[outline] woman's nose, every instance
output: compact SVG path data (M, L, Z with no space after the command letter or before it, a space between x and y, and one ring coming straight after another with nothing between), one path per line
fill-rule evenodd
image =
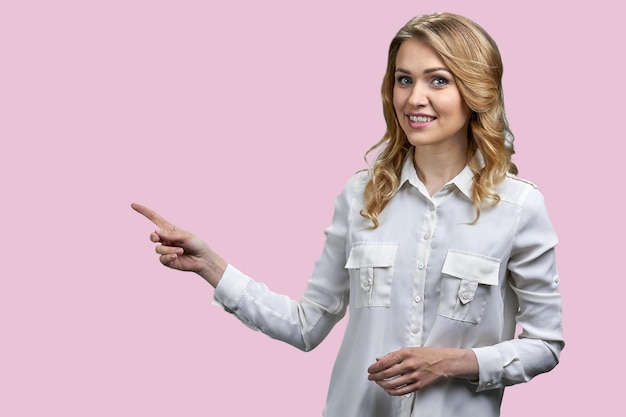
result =
M428 104L428 100L427 93L424 87L423 87L418 84L416 84L413 89L409 98L409 104L414 107L420 107L424 106Z

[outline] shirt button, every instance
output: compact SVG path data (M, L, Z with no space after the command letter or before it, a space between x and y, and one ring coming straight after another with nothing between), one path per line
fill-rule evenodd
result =
M421 296L417 295L419 296L416 296L414 300L418 303L421 302L422 299Z
M461 299L465 301L469 299L469 293L465 292L461 294Z
M429 209L430 211L434 211L435 209L435 208L434 204L430 203L429 205Z
M419 329L413 329L412 332L414 334L418 334L419 333Z
M426 232L423 236L423 237L424 240L428 240L430 237L431 236L427 233Z
M413 393L409 393L405 394L405 398L406 396L407 398L411 396L412 394Z
M418 265L418 269L422 270L423 269L425 265L423 263L419 263Z
M559 277L557 276L555 277L554 278L554 283L557 283L557 285L560 281Z

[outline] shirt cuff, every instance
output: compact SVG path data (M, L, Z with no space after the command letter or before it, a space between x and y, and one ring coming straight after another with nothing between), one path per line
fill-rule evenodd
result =
M231 313L236 310L246 288L251 279L231 265L228 264L221 279L215 289L214 294L213 304L222 307L227 311Z
M502 383L503 375L503 361L498 349L492 346L487 347L473 348L475 354L479 365L479 376L478 385L476 389L477 392L493 389L500 388L504 385Z

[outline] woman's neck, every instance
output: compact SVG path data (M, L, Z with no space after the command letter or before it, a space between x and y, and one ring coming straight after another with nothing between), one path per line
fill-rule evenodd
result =
M442 188L447 183L461 172L467 164L467 147L463 146L445 150L437 150L426 147L416 147L414 151L413 161L418 177L424 184L430 195L432 195Z

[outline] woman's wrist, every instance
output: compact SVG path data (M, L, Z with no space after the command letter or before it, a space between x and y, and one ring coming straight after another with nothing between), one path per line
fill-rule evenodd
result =
M448 376L452 378L456 378L472 380L477 380L479 376L479 371L478 362L475 354L472 349L451 349L448 359Z
M211 285L215 288L218 284L222 277L228 265L226 261L214 252L209 249L209 253L203 260L202 267L196 272Z

